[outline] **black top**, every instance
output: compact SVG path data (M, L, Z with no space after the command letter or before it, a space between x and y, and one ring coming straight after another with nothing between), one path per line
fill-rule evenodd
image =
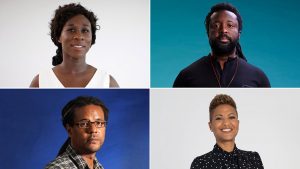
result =
M270 87L270 83L267 77L263 71L256 67L248 63L244 60L238 57L234 58L229 58L225 63L222 71L220 64L210 55L201 58L190 65L181 71L178 75L172 87L221 87L238 87ZM219 83L217 78L220 78Z
M239 149L235 146L233 151L231 152L227 152L223 150L216 144L211 152L208 153L198 157L194 159L191 165L191 169L264 169L261 159L258 153L257 152L245 151Z

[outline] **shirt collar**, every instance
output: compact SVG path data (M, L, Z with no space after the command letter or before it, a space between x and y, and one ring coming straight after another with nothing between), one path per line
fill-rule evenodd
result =
M212 62L213 61L216 63L218 63L217 60L218 59L210 54L212 53L209 53L208 57L212 58ZM225 62L230 62L235 60L240 56L237 56L233 58L232 57L228 57L228 60Z
M234 147L234 148L232 152L227 152L223 150L220 146L217 145L219 144L215 144L213 151L214 154L218 156L222 156L226 158L226 157L230 157L237 156L238 154L238 148L237 148L235 144Z
M70 144L69 144L67 148L66 147L66 152L70 158L71 158L75 161L72 162L76 162L78 166L80 169L84 169L88 168L88 166L84 159L79 155L77 154ZM94 169L103 169L102 165L98 162L97 157L95 157L94 162Z

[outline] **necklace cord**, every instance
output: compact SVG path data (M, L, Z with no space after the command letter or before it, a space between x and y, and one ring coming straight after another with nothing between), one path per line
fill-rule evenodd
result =
M217 70L215 70L212 59L213 59L211 54L210 58L210 62L215 76L217 81L220 88L222 87L220 81L220 76L221 75L217 74ZM229 87L231 84L236 75L238 68L239 64L238 59L239 59L237 56L236 63L236 68L234 73L230 81L231 82L229 82L227 87Z

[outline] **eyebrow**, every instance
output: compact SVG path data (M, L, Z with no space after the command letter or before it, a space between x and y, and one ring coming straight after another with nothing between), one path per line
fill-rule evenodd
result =
M106 121L104 119L100 118L96 119L94 120L96 121ZM79 120L80 121L91 121L88 119L84 119L86 118Z
M229 113L228 116L233 115L237 116L236 115L233 111L232 113ZM224 115L220 114L216 114L218 115L215 115L215 117L221 116L222 117Z
M218 114L214 116L216 117L221 116L222 117L224 115Z
M72 23L69 24L65 26L76 26ZM85 24L83 24L83 26L88 27L91 25Z
M238 21L235 22L234 20L233 20L228 20L225 22L229 23L227 22L238 23ZM213 21L210 23L220 23L222 21L219 20L215 20L217 21Z

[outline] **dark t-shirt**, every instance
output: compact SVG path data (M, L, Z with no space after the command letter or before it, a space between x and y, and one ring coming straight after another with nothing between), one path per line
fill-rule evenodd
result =
M263 71L256 67L248 63L244 60L238 57L234 58L230 58L225 62L223 70L222 70L220 65L216 59L212 59L210 55L201 58L190 65L181 71L178 75L172 87L220 87L217 78L218 76L220 83L221 87L270 87L270 83L267 77Z
M211 152L208 153L198 157L194 159L191 165L191 169L264 169L263 164L259 155L257 152L247 151L242 150L238 149L235 145L233 152L227 152L223 150L216 144Z

